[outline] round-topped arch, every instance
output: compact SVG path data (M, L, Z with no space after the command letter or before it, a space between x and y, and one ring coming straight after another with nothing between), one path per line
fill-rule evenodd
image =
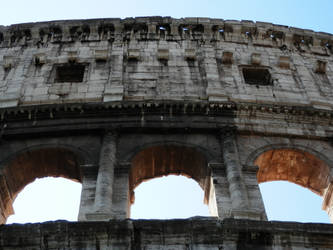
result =
M257 177L258 184L271 181L287 181L301 186L308 189L323 198L323 204L322 208L327 211L332 220L332 181L331 168L332 164L328 155L329 149L327 146L322 152L316 151L324 146L320 145L320 142L313 142L313 148L309 147L309 144L280 144L266 145L257 149L249 155L247 163L249 165L254 165L258 166Z
M5 223L8 216L14 213L13 210L12 205L19 192L27 185L32 182L37 178L50 177L63 177L78 182L82 182L82 175L80 167L85 161L80 155L67 147L62 147L58 145L49 146L45 147L33 147L17 152L13 155L10 156L8 160L2 163L2 167L0 171L0 187L1 191L0 196L0 223Z
M139 153L147 148L156 146L165 145L194 148L197 151L203 155L208 163L213 162L221 162L221 150L219 141L214 133L190 133L185 131L184 133L174 132L176 133L132 133L122 134L119 138L117 154L118 154L118 159L123 162L131 162L134 157Z
M302 150L290 148L279 148L277 149L271 149L264 152L258 156L254 162L259 168L257 174L258 183L261 183L269 181L275 181L279 180L288 181L309 189L319 195L323 195L331 180L330 172L330 168L324 161L314 154Z
M134 190L138 185L145 181L155 178L170 175L182 175L194 179L204 191L204 203L209 204L211 175L206 156L200 151L197 148L178 144L160 144L158 145L150 146L143 149L141 151L134 155L131 161L131 167L129 173L129 197L130 205L133 204L135 199Z

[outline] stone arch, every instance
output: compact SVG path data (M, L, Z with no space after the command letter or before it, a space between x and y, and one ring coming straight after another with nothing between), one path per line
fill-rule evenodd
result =
M266 152L271 150L288 149L297 151L302 152L306 152L313 155L314 156L324 162L329 166L332 166L333 164L332 160L324 154L313 148L299 144L276 143L275 144L272 140L272 144L270 144L259 147L253 151L249 153L245 162L246 165L253 165L259 156Z
M327 212L333 222L333 193L332 182L333 150L330 144L326 141L297 138L269 137L251 136L240 136L238 142L242 159L243 166L252 166L257 165L256 178L257 182L260 183L267 181L282 180L289 181L308 189L323 198L323 204L322 208ZM273 159L274 152L277 159L279 154L285 155L285 159L293 159L293 166L298 165L299 167L292 168L290 164L286 164L287 160L281 161ZM268 159L272 159L273 163L273 167L266 169L266 174L263 173L263 166L268 166L272 165ZM303 161L306 164L298 164Z
M43 137L19 140L3 141L0 145L0 149L1 153L0 158L0 170L6 166L9 162L15 159L18 155L27 151L31 151L46 148L61 148L66 149L72 152L76 155L80 165L94 165L98 164L98 156L100 145L100 136L63 136L59 137Z
M207 166L207 161L206 156L195 147L186 146L177 144L161 144L147 147L135 154L131 161L131 168L129 174L129 194L130 204L134 203L134 189L141 183L150 179L164 176L172 174L181 175L194 179L204 191L204 202L208 205L210 194L210 171Z
M1 169L5 167L8 163L16 159L19 155L24 154L28 152L36 151L50 148L57 148L69 151L76 155L77 156L78 164L80 165L89 164L93 164L95 160L90 154L87 150L83 150L82 148L78 149L79 148L72 146L74 145L55 143L42 143L38 144L35 144L23 147L19 147L22 145L9 145L12 149L14 146L16 150L11 150L5 155L1 158L0 163Z
M82 178L81 174L80 165L83 161L81 157L78 154L67 148L56 146L51 147L36 147L30 148L20 151L13 155L4 163L0 173L0 191L1 189L0 198L0 223L5 223L5 222L9 215L13 214L13 210L12 205L18 193L28 184L32 182L37 178L48 177L62 177L76 181L81 182Z
M285 147L286 148L278 148L266 150L259 155L253 163L259 167L257 174L258 183L264 183L262 182L281 180L288 181L309 189L319 195L323 195L330 182L331 177L330 174L330 167L322 159L310 152L298 149Z
M148 148L152 148L152 147L164 145L165 146L174 146L190 148L195 148L196 151L204 156L207 161L208 162L212 162L217 161L217 156L207 148L197 144L179 141L173 140L164 140L162 141L158 140L152 142L140 144L138 147L134 147L129 151L127 153L125 157L124 161L130 161L139 153Z

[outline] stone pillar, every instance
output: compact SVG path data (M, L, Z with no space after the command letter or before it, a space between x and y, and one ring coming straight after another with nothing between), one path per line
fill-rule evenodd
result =
M233 217L238 218L247 218L246 213L249 207L249 203L246 188L242 178L241 171L241 165L239 161L238 151L235 140L236 133L236 129L231 127L227 127L221 130L221 143L222 153L224 164L226 169L226 173L227 179L229 183L229 190L231 198L232 206L232 211Z
M245 184L248 196L250 210L252 211L251 214L251 219L263 220L267 220L267 217L262 197L257 178L257 173L259 169L259 167L257 166L251 165L243 165L242 168L242 174L243 180Z
M325 190L323 196L323 202L322 209L326 211L328 214L332 223L333 223L333 183L331 182Z
M218 64L216 63L217 57L219 57L222 55L216 55L216 49L212 47L210 48L205 47L204 52L205 53L204 60L204 69L206 72L207 85L206 92L209 101L215 102L228 101L228 95L227 95L225 86L222 85L220 79L221 76L219 75Z
M227 180L225 171L225 167L223 163L209 163L209 167L211 171L211 176L212 174L209 196L209 200L208 205L211 216L217 216L221 219L228 218L232 218L232 205L230 197L229 186L228 180Z
M113 131L112 132L108 132L104 135L101 149L100 154L98 175L97 177L95 197L94 208L95 209L94 213L88 215L87 218L90 220L108 220L112 218L112 204L113 190L114 174L114 170L116 163L117 132Z
M7 184L6 178L5 176L1 174L0 177L0 191L1 189L0 196L0 224L5 224L7 219L10 215L14 214L14 211L12 206L13 202L12 196Z
M221 145L224 164L227 180L228 180L230 196L232 205L232 212L231 210L232 217L242 219L246 219L265 220L266 216L264 211L263 204L256 201L258 193L261 197L257 182L250 178L247 179L244 177L251 177L245 173L245 176L242 173L243 170L240 162L236 139L236 128L230 127L226 127L221 130ZM254 182L257 187L256 191L253 197L251 190L247 188L246 182L248 179L252 186ZM262 206L257 207L258 204L262 204Z
M123 162L118 164L114 174L115 176L114 184L113 201L113 208L112 210L113 214L113 218L118 219L125 219L130 217L130 210L131 202L130 204L129 185L129 175L131 166L131 162Z
M95 206L95 199L96 183L98 166L96 165L81 165L80 168L82 171L82 187L80 205L79 213L78 217L78 221L83 221L87 220L86 215L87 214L91 214L93 213L95 209L94 204Z
M124 92L123 77L123 60L124 56L122 40L118 41L116 40L113 44L113 46L111 52L111 57L109 78L108 82L105 86L104 94L103 98L103 102L118 101L122 101L123 99Z

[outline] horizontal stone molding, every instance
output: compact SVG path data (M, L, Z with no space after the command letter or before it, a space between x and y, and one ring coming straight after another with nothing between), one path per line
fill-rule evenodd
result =
M96 248L105 249L111 247L126 249L156 249L168 247L175 249L193 248L210 249L228 248L239 249L274 249L283 248L287 245L292 248L321 249L333 249L333 225L324 224L282 222L269 222L231 219L219 220L215 218L199 217L194 217L189 219L167 220L111 220L107 222L69 222L61 221L22 225L18 224L1 226L0 233L2 237L0 245L3 249L16 248L24 249L33 248L57 248L89 249Z

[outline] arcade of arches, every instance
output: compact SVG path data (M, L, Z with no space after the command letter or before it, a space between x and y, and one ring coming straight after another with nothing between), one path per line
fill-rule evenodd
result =
M12 204L15 198L22 188L36 178L50 176L68 178L82 183L82 190L79 220L107 220L115 218L119 219L130 218L130 206L134 201L134 189L141 183L150 179L171 174L187 176L196 181L204 191L204 201L208 206L211 215L222 218L244 218L258 220L267 220L265 210L259 188L258 183L277 180L284 180L295 183L310 190L323 197L323 209L327 211L331 219L333 203L331 179L329 163L316 155L302 150L290 148L270 149L264 151L257 155L253 163L259 167L249 166L243 163L239 155L241 145L237 144L236 133L222 133L219 138L220 148L200 143L184 143L160 142L139 148L135 145L126 146L127 153L121 152L121 145L128 145L125 140L121 142L120 136L113 131L105 135L99 145L99 153L96 164L84 159L84 154L80 155L70 149L59 147L50 147L37 149L23 150L4 161L0 177L0 197L1 223L5 222L7 217L13 213Z

